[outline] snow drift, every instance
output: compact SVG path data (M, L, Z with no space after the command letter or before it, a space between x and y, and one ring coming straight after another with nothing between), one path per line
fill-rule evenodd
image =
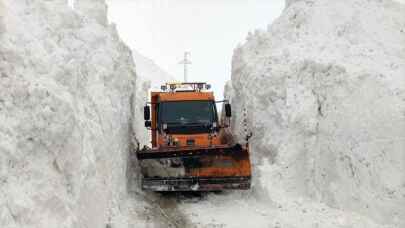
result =
M150 100L150 90L159 91L162 83L174 81L174 77L169 74L163 70L151 60L143 56L135 50L132 50L132 55L134 60L136 64L137 82L136 87L136 99L134 108L135 108L134 126L134 130L136 133L137 139L141 145L149 145L151 140L150 137L150 133L144 126L143 108L146 102Z
M401 227L405 226L405 52L405 7L399 3L387 0L383 1L350 0L336 1L331 0L315 1L287 1L287 6L282 15L266 32L258 31L249 37L246 43L234 51L232 79L226 92L234 108L234 132L242 139L243 134L241 113L245 107L248 111L248 124L254 135L252 142L252 155L255 162L255 191L262 190L277 202L276 196L310 199L336 209L365 216L377 223Z
M132 116L130 106L135 84L135 70L130 50L121 42L114 27L107 24L105 1L90 0L76 1L73 9L67 6L67 2L62 0L48 1L24 1L2 0L0 10L0 154L0 227L105 227L122 214L120 203L126 198L126 171L130 137L132 137L130 126Z

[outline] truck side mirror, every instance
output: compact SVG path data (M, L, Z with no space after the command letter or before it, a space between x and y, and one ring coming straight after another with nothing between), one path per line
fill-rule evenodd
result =
M150 107L148 106L144 106L144 120L146 121L150 120Z
M226 104L225 105L225 113L226 117L231 117L232 116L231 112L232 113L231 109L231 105L228 103Z
M146 120L145 122L145 126L146 128L150 128L151 126L151 121L150 120Z

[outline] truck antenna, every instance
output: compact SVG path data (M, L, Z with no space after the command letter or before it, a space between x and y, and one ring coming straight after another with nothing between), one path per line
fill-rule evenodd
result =
M184 82L187 82L188 76L188 69L187 65L189 65L193 63L187 58L189 57L191 53L186 51L185 53L184 51L184 59L180 62L179 63L179 64L183 64L184 66Z

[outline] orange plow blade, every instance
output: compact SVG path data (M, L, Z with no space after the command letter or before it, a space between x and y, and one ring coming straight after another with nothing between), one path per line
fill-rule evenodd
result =
M206 148L201 147L193 148L186 147L182 148L170 148L150 149L146 148L137 151L137 157L140 164L142 175L142 188L146 190L159 191L212 191L230 189L249 189L251 184L251 169L248 149L238 144L231 146L225 145L208 147Z

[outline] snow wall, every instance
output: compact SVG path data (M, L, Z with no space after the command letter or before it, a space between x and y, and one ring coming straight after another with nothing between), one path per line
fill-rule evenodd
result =
M271 197L276 191L295 198L309 198L334 208L367 216L379 224L390 224L396 227L405 227L405 39L405 7L396 1L382 0L319 0L289 1L280 18L265 31L258 31L247 38L247 42L235 50L233 60L232 81L227 85L226 94L233 104L234 122L234 132L242 140L244 134L242 109L247 109L248 128L254 133L251 143L255 172L254 188L256 192L263 192ZM260 172L267 163L269 172Z
M139 53L135 50L132 50L132 55L134 60L136 64L136 69L137 77L136 90L135 111L135 115L133 124L134 128L134 132L137 132L136 137L139 142L141 146L146 145L151 146L150 132L145 129L144 122L143 109L147 101L150 101L150 90L159 91L162 83L174 81L174 77L169 74L163 70L150 59L146 58Z
M254 133L252 140L252 156L255 164L253 193L259 201L248 201L243 193L211 196L204 202L178 205L182 213L206 227L217 226L198 222L211 222L221 214L231 217L221 227L244 224L228 211L241 208L240 204L234 204L236 194L245 205L250 205L247 215L258 215L253 209L268 198L278 203L275 196L285 196L299 199L308 198L339 210L361 214L380 224L390 224L396 228L405 226L405 152L405 97L404 93L405 57L405 13L403 5L386 0L298 1L290 0L282 16L265 32L257 32L248 38L247 43L235 50L232 81L227 87L227 94L233 105L233 130L241 139L243 135L241 112L245 107L248 111L248 126ZM159 206L153 205L154 198L135 189L136 194L131 195L127 182L128 154L135 131L143 126L133 124L141 114L146 91L151 83L144 79L135 84L135 70L130 50L120 41L114 26L107 23L105 2L101 0L73 0L29 1L0 0L0 227L167 227L169 219ZM277 216L280 206L273 210L271 205L260 210L270 214L260 223L253 221L259 228ZM148 67L139 74L152 72ZM283 215L283 219L290 220L295 218ZM315 220L319 217L304 217L308 220ZM333 220L334 214L323 219ZM349 220L357 218L349 213Z
M123 213L120 204L126 200L127 188L126 168L132 131L131 126L132 118L131 103L134 99L135 79L135 68L130 50L121 42L114 26L107 24L105 3L101 0L82 0L74 2L74 9L68 6L66 1L61 0L43 1L28 1L0 0L0 7L0 227L14 228L12 227L109 227L113 224L124 223L124 219L119 218Z

